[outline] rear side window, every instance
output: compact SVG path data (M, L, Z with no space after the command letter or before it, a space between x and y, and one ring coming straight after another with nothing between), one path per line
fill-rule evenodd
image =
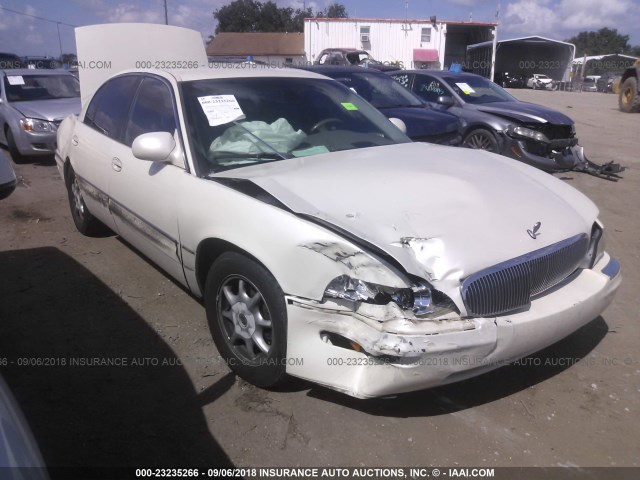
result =
M428 102L436 103L439 96L446 96L451 97L451 95L446 87L439 80L427 75L416 75L413 88L415 93Z
M159 79L150 77L145 77L138 91L128 124L124 136L124 144L131 146L135 138L141 134L153 132L167 132L173 134L177 127L174 111L173 100L169 87Z
M119 140L121 135L122 130L127 119L135 91L140 81L141 77L136 75L130 75L115 78L103 85L94 96L87 110L84 121L88 125L94 128L115 140Z

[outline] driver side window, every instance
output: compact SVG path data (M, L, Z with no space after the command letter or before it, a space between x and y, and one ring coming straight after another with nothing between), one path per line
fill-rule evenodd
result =
M451 97L451 95L444 85L438 80L433 77L426 75L416 75L413 88L414 92L426 101L433 103L437 103L438 97L442 96Z
M173 135L177 127L173 103L173 98L167 85L159 79L150 77L145 77L138 90L135 100L125 132L124 138L124 142L127 146L131 146L136 137L144 133L157 132L167 132Z

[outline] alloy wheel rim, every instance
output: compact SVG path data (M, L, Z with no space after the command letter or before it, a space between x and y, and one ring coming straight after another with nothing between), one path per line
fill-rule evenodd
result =
M477 134L472 136L466 141L465 145L473 149L478 149L490 151L493 151L492 144L488 138L483 135Z
M78 179L74 177L71 187L75 211L79 218L83 220L85 213L85 209L83 200L79 185L77 180Z
M258 358L267 356L271 350L273 334L271 316L266 302L262 294L254 284L244 277L239 275L229 275L223 282L218 292L217 299L218 320L222 329L227 342L237 355L249 361L254 361Z

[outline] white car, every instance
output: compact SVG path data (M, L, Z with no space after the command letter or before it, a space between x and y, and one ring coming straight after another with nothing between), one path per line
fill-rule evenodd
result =
M542 74L533 74L527 81L527 87L534 89L544 89L551 90L555 87L554 82L551 78L546 75Z
M0 471L13 473L6 478L38 480L45 480L49 479L40 451L27 422L23 415L21 410L5 381L0 376Z
M619 265L605 250L597 207L576 189L533 167L487 152L413 143L385 117L341 83L299 69L187 69L125 71L104 80L96 92L82 92L84 103L80 118L69 117L59 127L56 160L67 187L73 219L80 232L90 233L103 224L114 230L204 302L209 325L219 352L233 371L255 385L269 387L284 381L288 373L360 397L384 396L457 381L493 369L544 348L594 319L609 305L621 281ZM98 48L110 38L130 49L140 35L164 39L173 50L154 44L154 50L182 55L194 49L181 35L201 45L200 34L187 35L183 29L158 25L111 25L80 28L77 41L80 58L89 58L84 42ZM97 75L83 79L81 85L99 84Z

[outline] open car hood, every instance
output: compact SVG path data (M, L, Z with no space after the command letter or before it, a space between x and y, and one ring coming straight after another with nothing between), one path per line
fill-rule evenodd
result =
M521 122L530 122L549 123L557 125L571 125L574 123L571 118L558 111L539 105L526 102L513 101L509 102L496 102L485 104L473 105L473 108L488 113L504 117L512 118Z
M203 68L209 64L200 32L180 27L154 24L134 23L115 23L80 27L75 28L77 52L80 61L79 76L83 107L96 90L111 76L127 70L154 69L193 69L196 65Z
M311 216L334 225L376 246L396 259L408 272L437 283L439 281L458 282L471 273L582 233L589 234L598 212L596 206L578 191L545 173L518 162L485 152L415 143L331 153L241 168L220 173L216 177L248 179L268 192L295 212ZM542 223L536 240L527 233L538 222Z

